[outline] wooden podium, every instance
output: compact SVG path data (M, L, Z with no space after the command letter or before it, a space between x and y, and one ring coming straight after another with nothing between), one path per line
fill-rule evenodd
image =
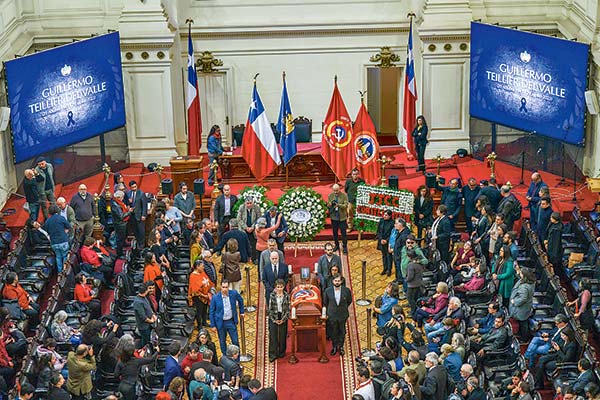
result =
M203 156L187 156L185 157L175 157L170 160L171 174L173 182L173 189L176 194L179 190L179 184L184 181L187 184L189 192L193 193L195 179L203 178L203 173L202 169L203 165ZM210 216L210 199L206 205L203 197L201 200L199 195L195 194L196 202L196 208L195 210L196 220L199 220L201 216L205 218ZM205 183L205 191L210 191L210 189ZM202 207L202 214L200 211L200 207Z

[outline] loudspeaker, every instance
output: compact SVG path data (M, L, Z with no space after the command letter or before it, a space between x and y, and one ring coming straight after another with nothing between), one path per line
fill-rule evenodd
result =
M436 174L431 172L427 172L423 175L425 175L425 183L427 188L431 189L436 187Z
M398 189L398 176L394 175L390 175L388 178L388 187L392 189Z
M468 151L467 150L463 148L459 148L458 150L457 148L456 154L457 154L459 158L463 158L468 155Z
M585 100L587 105L588 111L591 115L596 115L600 112L600 108L598 102L596 94L594 90L589 90L585 92Z
M0 107L0 131L4 131L7 129L10 117L10 108L6 107Z
M161 185L162 193L165 195L169 195L173 194L173 180L169 178L166 178L161 181Z
M196 179L195 179L193 183L194 187L193 188L194 193L200 196L201 197L204 195L205 191L205 183L204 179L200 178Z

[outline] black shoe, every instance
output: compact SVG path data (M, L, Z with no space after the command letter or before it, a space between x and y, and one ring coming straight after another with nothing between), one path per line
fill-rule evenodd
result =
M344 350L343 349L342 347L339 351L340 356L342 356L342 358L345 354Z
M387 272L387 276L390 277L391 276L391 272Z
M269 362L273 363L278 358L274 357L269 357Z
M337 245L333 248L333 252L335 252L339 251L339 245Z
M386 275L387 273L385 270L381 272L380 275Z
M342 253L347 255L348 253L348 248L345 246L344 246L342 251L344 252Z
M335 347L331 350L330 354L331 356L335 356L337 352L337 348Z

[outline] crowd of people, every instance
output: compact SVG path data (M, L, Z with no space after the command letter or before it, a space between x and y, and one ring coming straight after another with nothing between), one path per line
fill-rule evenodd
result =
M111 368L120 383L115 394L125 399L137 399L140 370L147 365L159 365L164 374L159 399L275 399L277 395L246 372L240 361L239 325L245 314L241 283L244 264L253 264L264 291L269 333L268 360L272 362L285 356L291 307L289 277L284 246L289 225L276 206L264 211L250 197L239 200L227 184L215 200L212 218L195 220L196 199L183 182L175 196L155 202L135 182L115 173L113 191L100 194L98 213L105 236L93 239L94 197L83 183L70 201L55 197L52 165L42 158L35 169L25 171L24 185L30 217L28 229L33 241L47 241L53 249L56 272L62 272L77 229L82 229L79 270L74 277L73 307L89 313L89 319L78 327L63 309L53 316L49 338L36 348L37 381L21 384L19 398L28 399L40 391L55 399L88 399L100 383L94 370ZM499 396L522 400L532 399L533 391L547 386L546 373L555 370L557 363L579 361L580 374L574 385L561 387L561 399L572 394L593 400L599 391L591 365L583 358L572 327L579 326L587 335L594 322L589 284L583 281L578 297L572 301L574 326L566 314L554 315L555 331L534 331L530 324L538 272L519 264L520 248L515 230L521 224L523 208L529 210L529 222L553 265L563 265L562 218L552 208L551 194L538 173L533 174L524 207L507 184L498 187L495 179L477 181L471 177L464 186L455 178L446 187L437 182L442 202L435 208L430 188L421 185L415 193L413 220L394 219L391 211L383 209L376 233L377 248L381 253L382 275L391 279L383 294L375 300L376 331L380 337L375 356L357 361L358 384L352 400L433 399L461 398L475 400L487 398L480 373L494 353L510 347L513 335L523 345L528 343L524 356L528 366L500 385ZM345 355L346 324L353 296L342 275L342 255L348 253L347 233L353 231L357 188L363 181L355 169L344 185L334 184L326 200L333 234L316 263L321 294L327 318L326 334L332 345L331 355ZM4 315L0 339L0 375L8 389L15 382L16 364L12 360L25 354L28 334L11 325L19 312L33 330L40 324L39 305L20 284L17 273L8 273L2 291L3 300L17 300L12 309L0 308L0 318ZM188 265L185 278L187 307L194 316L195 338L183 343L176 341L161 349L154 338L161 302L176 265ZM134 262L136 258L144 265L131 305L136 325L134 336L123 332L118 321L102 315L101 293L121 283L114 272L117 261ZM488 293L483 314L474 319L468 311L473 294ZM57 351L57 343L68 343L71 349L65 357Z

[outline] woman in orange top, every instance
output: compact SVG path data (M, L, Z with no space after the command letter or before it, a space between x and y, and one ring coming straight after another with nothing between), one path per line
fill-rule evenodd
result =
M164 286L164 282L163 280L166 273L161 270L161 265L168 268L169 266L168 260L161 258L161 264L160 266L157 261L154 252L149 252L145 254L144 265L144 282L150 281L154 283L156 288L155 296L157 301L159 301L161 297L161 293Z
M210 302L211 294L211 289L215 286L213 284L204 270L204 265L201 259L198 259L194 264L194 269L189 276L188 299L188 304L196 309L196 320L198 330L205 326L208 318L208 306Z
M279 228L281 221L281 214L279 214L277 218L276 223L272 227L266 228L267 222L265 218L263 217L257 219L255 233L257 241L256 244L256 249L259 254L268 248L267 242L272 232Z

